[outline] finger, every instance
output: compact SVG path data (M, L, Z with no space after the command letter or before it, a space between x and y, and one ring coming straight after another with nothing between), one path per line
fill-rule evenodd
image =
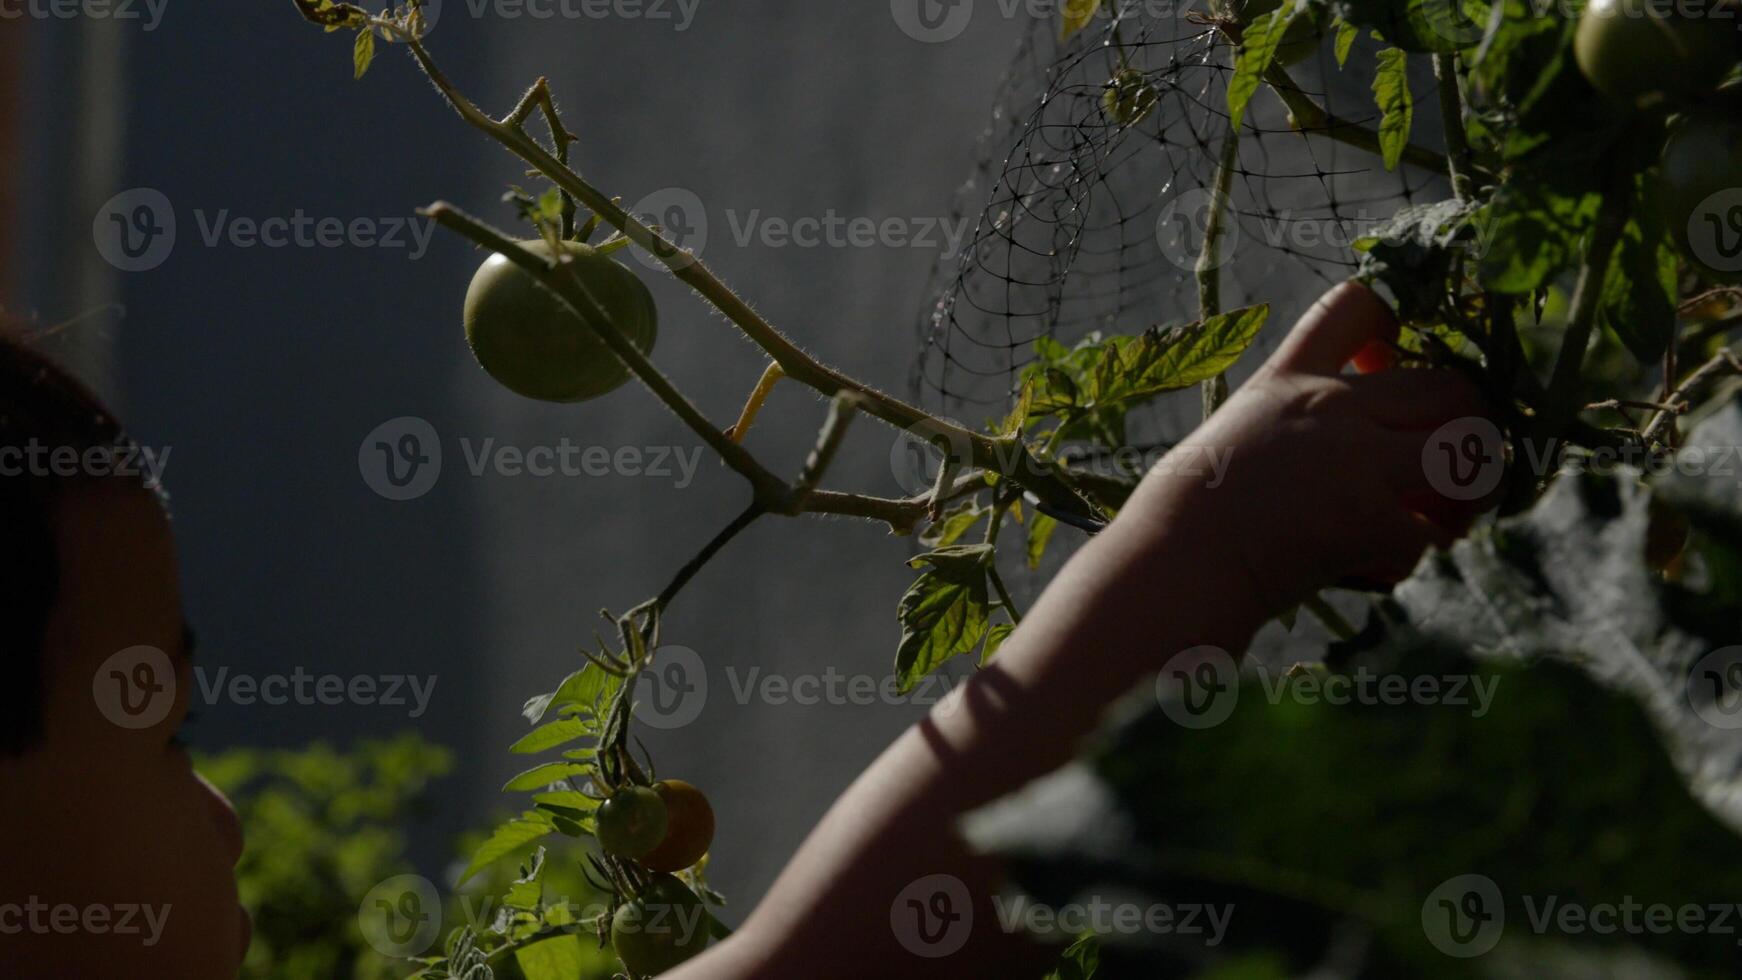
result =
M1379 585L1389 586L1401 581L1409 576L1429 547L1446 548L1456 539L1450 532L1418 514L1399 507L1380 507L1372 514L1371 550L1342 581L1366 586Z
M1368 288L1350 280L1330 290L1298 321L1271 362L1281 369L1329 375L1339 374L1344 366L1369 344L1394 339L1398 334L1398 322L1387 304Z
M1422 432L1378 429L1364 436L1357 451L1372 451L1365 462L1377 482L1388 488L1400 504L1460 538L1479 515L1497 505L1504 491L1505 459L1498 444L1490 447L1485 443L1466 447L1461 431L1448 430L1450 437Z
M1432 430L1454 419L1491 415L1484 397L1477 387L1457 371L1446 369L1400 369L1345 378L1359 411L1381 425L1399 429Z

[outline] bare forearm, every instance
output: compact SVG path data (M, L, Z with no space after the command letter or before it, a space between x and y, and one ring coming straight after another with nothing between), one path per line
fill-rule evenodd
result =
M1256 608L1208 548L1207 534L1171 507L1177 498L1165 488L1148 488L1122 518L1067 566L1001 650L996 664L982 671L895 743L843 795L807 840L738 937L691 965L681 976L811 975L826 966L829 976L960 973L967 962L982 976L994 965L1046 965L1022 939L1001 930L989 900L998 883L997 865L971 855L955 829L960 816L1068 762L1112 702L1174 652L1201 644L1240 649L1260 622ZM915 950L916 937L890 921L916 884L934 876L949 876L974 904L972 933L965 945L946 956L927 956L952 944Z

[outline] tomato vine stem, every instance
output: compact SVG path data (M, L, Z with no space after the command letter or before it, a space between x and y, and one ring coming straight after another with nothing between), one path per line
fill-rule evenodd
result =
M722 313L781 366L786 375L830 397L846 390L862 396L866 413L904 430L921 425L956 444L967 446L975 466L997 470L1057 508L1098 516L1093 504L1078 491L1059 468L1019 447L1013 458L990 436L957 426L827 366L810 356L761 316L690 251L681 248L592 186L526 133L512 113L500 121L488 115L461 93L440 69L420 39L394 28L427 76L462 119L503 145L654 257ZM721 453L734 468L746 473L747 455ZM737 446L710 425L718 440L710 439L710 447L720 452L723 445ZM655 391L675 409L684 414L665 392ZM756 479L758 494L772 491ZM532 89L549 88L541 78ZM536 101L549 97L547 93L531 96Z

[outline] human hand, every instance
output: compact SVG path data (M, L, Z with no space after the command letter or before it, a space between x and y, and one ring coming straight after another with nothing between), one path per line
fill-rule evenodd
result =
M1264 616L1274 615L1325 586L1347 582L1392 583L1406 576L1429 545L1444 546L1463 534L1490 502L1504 464L1497 428L1487 420L1481 395L1467 379L1448 369L1386 369L1362 376L1341 373L1352 360L1383 366L1388 359L1374 356L1399 330L1389 307L1366 287L1350 281L1331 290L1301 319L1271 358L1215 414L1150 473L1127 508L1179 531L1206 553L1185 560L1231 564L1244 574ZM1486 472L1465 472L1473 464Z

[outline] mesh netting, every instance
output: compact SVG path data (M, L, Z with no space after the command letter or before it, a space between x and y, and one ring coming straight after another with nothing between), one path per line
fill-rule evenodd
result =
M1045 335L1070 345L1091 331L1132 333L1153 325L1198 319L1198 281L1193 271L1230 122L1225 96L1235 51L1225 33L1169 3L1167 17L1145 12L1151 4L1129 2L1061 45L1055 18L1036 19L1020 47L980 141L976 173L958 196L956 210L975 226L968 248L938 266L925 315L915 381L921 401L940 411L984 417L1010 398L1036 338ZM1220 270L1224 310L1260 301L1273 303L1273 324L1351 272L1357 259L1349 244L1362 232L1422 194L1437 175L1405 165L1389 173L1374 154L1290 125L1288 110L1275 94L1262 88L1247 107L1239 135ZM1302 90L1342 125L1376 126L1379 116L1371 90L1373 47L1363 40L1340 71L1329 44L1288 71ZM1103 102L1110 80L1135 77L1137 71L1154 92L1154 110L1121 123ZM1413 79L1417 133L1438 132L1432 74Z

